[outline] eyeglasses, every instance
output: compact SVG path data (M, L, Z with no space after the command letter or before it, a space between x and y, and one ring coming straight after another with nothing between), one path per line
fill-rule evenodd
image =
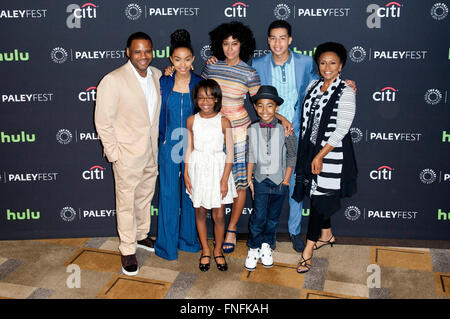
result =
M206 102L204 101L214 101L215 99L215 97L213 96L208 96L206 97L197 97L197 99L200 103L200 101Z

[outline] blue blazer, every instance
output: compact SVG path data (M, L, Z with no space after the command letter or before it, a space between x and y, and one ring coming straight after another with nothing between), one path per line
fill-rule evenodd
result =
M169 96L173 89L175 80L175 71L172 77L163 75L160 79L161 103L161 108L159 126L159 138L160 142L164 142L166 138L165 133L166 135L166 125L167 107ZM191 76L189 86L191 98L192 99L193 90L196 84L204 79L199 76L191 71Z
M314 64L312 57L292 52L294 51L288 50L293 56L295 64L296 85L298 93L298 99L295 108L294 118L292 122L296 136L298 137L300 130L301 110L304 97L306 93L306 88L311 81L319 78L315 73L313 68ZM272 85L272 53L267 54L267 55L253 59L251 65L255 68L259 75L261 83L261 85Z

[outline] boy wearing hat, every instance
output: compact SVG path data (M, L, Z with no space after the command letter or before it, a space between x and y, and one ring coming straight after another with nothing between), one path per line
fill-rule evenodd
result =
M294 134L286 137L283 126L275 117L279 107L283 103L283 99L279 97L275 86L265 85L260 87L257 93L252 99L257 115L261 119L248 127L248 151L247 180L254 199L254 209L249 221L249 236L247 244L249 248L248 255L244 267L249 271L255 270L259 259L264 267L269 268L273 266L272 250L275 246L275 235L285 197L289 190L289 180L296 163L297 147L297 140Z

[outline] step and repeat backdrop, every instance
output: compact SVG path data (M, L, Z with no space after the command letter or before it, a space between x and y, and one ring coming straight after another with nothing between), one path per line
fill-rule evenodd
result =
M28 1L5 0L0 3L0 71L0 239L19 239L98 236L116 236L114 181L111 166L102 155L102 147L93 122L97 85L103 76L126 62L125 46L129 34L142 30L152 36L154 49L153 66L163 69L169 64L169 35L178 28L185 28L190 32L196 56L195 71L200 73L210 55L208 32L220 23L238 20L252 28L257 44L254 58L270 52L267 43L267 28L273 20L284 19L293 26L292 51L311 56L317 45L328 40L343 43L349 52L342 78L355 80L357 87L357 113L351 129L359 169L358 194L342 201L342 209L331 219L335 234L343 236L450 240L450 104L448 95L450 80L450 32L449 1L427 1L352 0L340 1L272 1L252 0L234 1L174 0L78 1L74 0ZM239 232L248 233L248 221L253 209L250 195L239 224ZM158 191L151 206L152 221L151 234L156 235L158 211ZM286 199L278 231L287 234L288 203ZM302 233L306 232L310 205L306 200L304 204ZM248 101L247 108L253 120L257 117ZM227 219L231 210L227 206Z

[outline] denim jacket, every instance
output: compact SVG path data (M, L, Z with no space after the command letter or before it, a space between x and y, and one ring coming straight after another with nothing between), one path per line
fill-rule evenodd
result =
M161 101L161 108L159 124L159 139L160 143L164 143L166 139L166 132L167 126L166 128L167 114L167 107L170 94L173 89L175 81L175 71L172 76L162 76L160 79ZM193 90L196 84L202 80L200 76L196 74L191 71L191 77L189 85L190 93L192 98Z

